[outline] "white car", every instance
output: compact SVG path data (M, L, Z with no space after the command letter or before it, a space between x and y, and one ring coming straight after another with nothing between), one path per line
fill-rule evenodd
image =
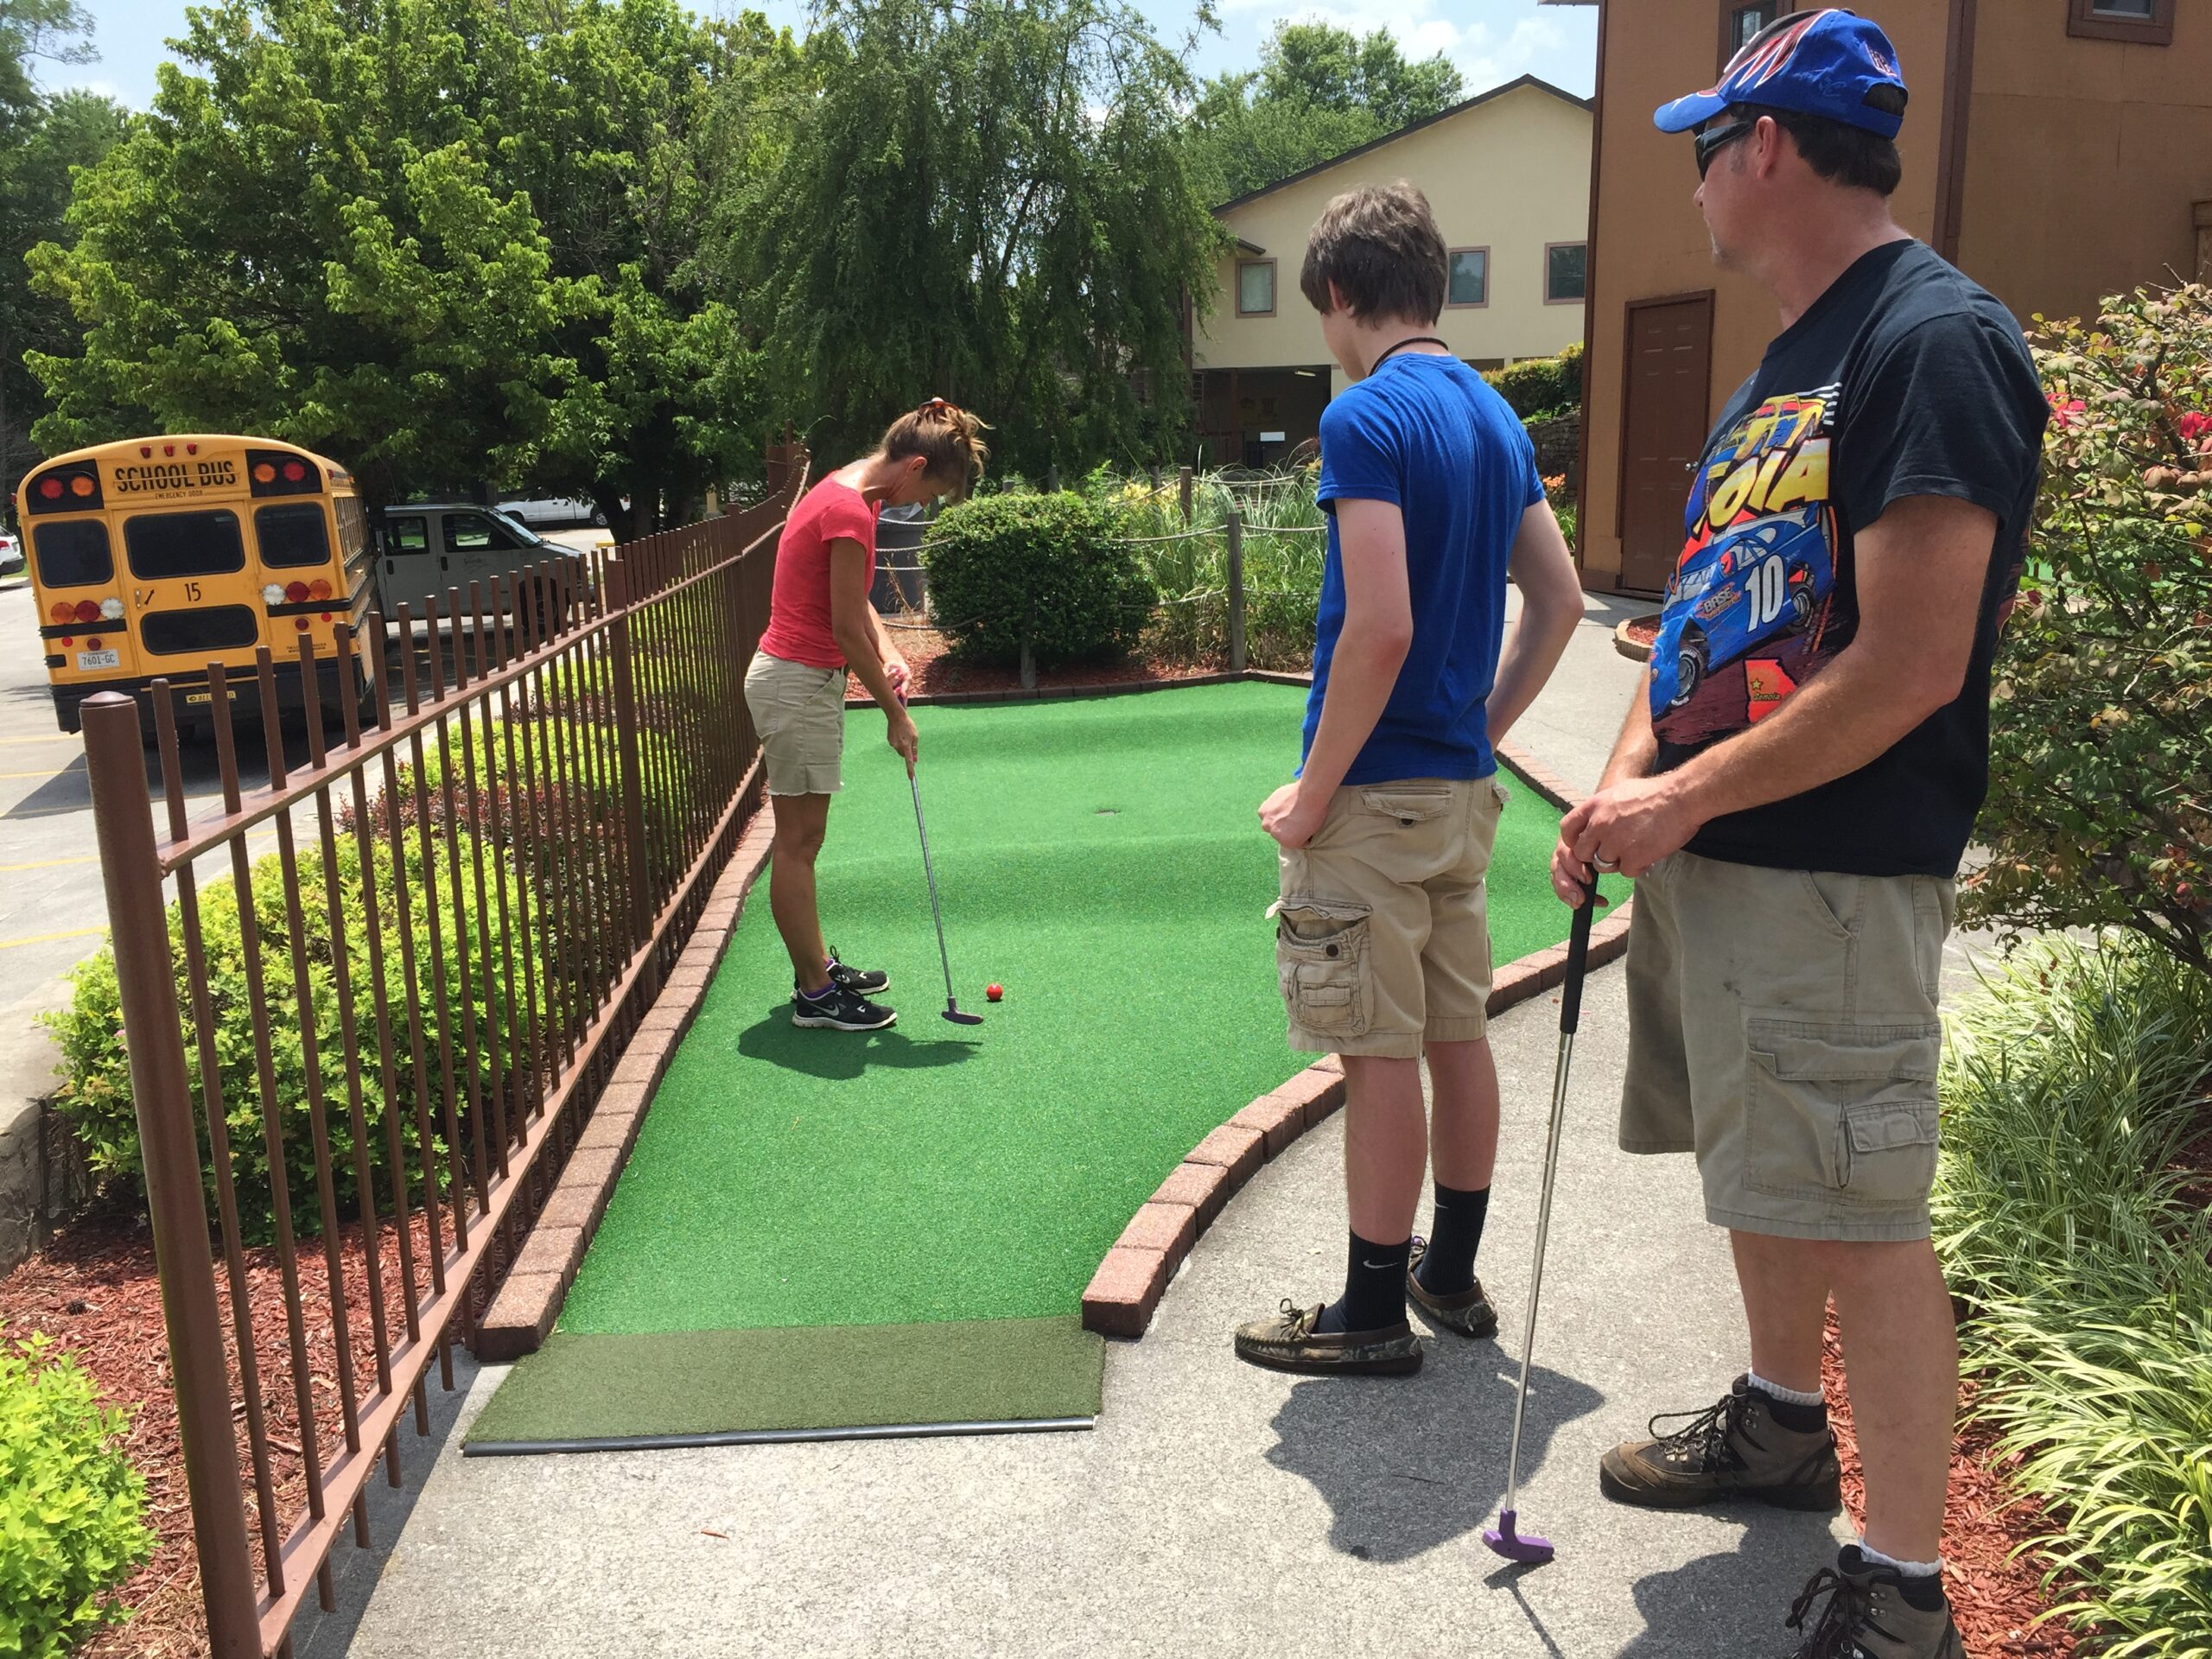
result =
M26 560L21 543L13 534L0 530L0 577L21 575L26 569Z
M589 501L574 498L518 498L499 501L499 510L526 525L585 524L604 527L607 521L604 512Z

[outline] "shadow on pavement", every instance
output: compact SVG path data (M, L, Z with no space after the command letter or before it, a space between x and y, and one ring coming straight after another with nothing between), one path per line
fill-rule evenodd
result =
M1636 1581L1630 1592L1647 1629L1619 1652L1618 1659L1675 1659L1717 1651L1778 1655L1789 1651L1797 1637L1784 1627L1793 1599L1816 1570L1833 1562L1835 1548L1828 1515L1794 1513L1747 1503L1717 1512L1745 1522L1734 1551L1713 1553Z
M1495 1344L1433 1338L1423 1370L1412 1379L1317 1379L1295 1385L1274 1421L1280 1442L1266 1454L1270 1464L1306 1479L1332 1507L1331 1546L1357 1559L1389 1563L1407 1561L1492 1522L1503 1497L1518 1364ZM1596 1389L1540 1366L1534 1370L1522 1450L1522 1484L1541 1464L1555 1432L1605 1403ZM1531 1529L1541 1530L1541 1516L1530 1516Z
M859 1033L793 1027L789 1001L779 1001L738 1038L738 1051L748 1058L826 1080L851 1080L870 1069L909 1070L931 1069L960 1063L970 1057L979 1045L931 1034L926 1040L917 1040L895 1027L874 1033ZM930 1020L932 1013L902 1013L901 1020Z

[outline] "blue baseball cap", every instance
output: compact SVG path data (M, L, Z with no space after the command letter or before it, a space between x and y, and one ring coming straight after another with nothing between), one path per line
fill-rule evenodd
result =
M1894 138L1901 128L1905 88L1894 48L1878 26L1847 10L1837 8L1783 16L1758 33L1733 56L1716 86L1672 101L1655 111L1655 124L1662 132L1682 132L1697 127L1735 104L1764 105L1829 119ZM1878 99L1895 107L1885 110L1868 101L1885 87L1895 93Z

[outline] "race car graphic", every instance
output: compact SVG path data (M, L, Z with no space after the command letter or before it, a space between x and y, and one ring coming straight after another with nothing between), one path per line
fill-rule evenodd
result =
M1823 507L1808 506L1798 512L1743 523L1707 543L1676 571L1653 652L1653 704L1673 710L1689 703L1712 669L1734 662L1781 633L1808 630L1834 579L1830 536Z
M1828 464L1838 388L1830 385L1768 397L1727 426L1713 441L1694 476L1685 513L1685 543L1668 588L1652 658L1650 710L1656 733L1667 743L1694 746L1745 729L1772 712L1845 643L1853 628L1839 589L1839 527L1829 499Z

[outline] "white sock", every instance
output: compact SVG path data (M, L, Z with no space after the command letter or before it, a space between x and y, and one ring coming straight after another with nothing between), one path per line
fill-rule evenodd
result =
M1910 1562L1891 1558L1867 1546L1862 1539L1859 1548L1862 1559L1870 1565L1891 1568L1904 1578L1934 1577L1941 1574L1942 1560L1926 1562Z
M1788 1389L1763 1377L1753 1370L1748 1374L1748 1385L1782 1402L1807 1407L1818 1406L1824 1403L1824 1395L1821 1390L1802 1391Z

